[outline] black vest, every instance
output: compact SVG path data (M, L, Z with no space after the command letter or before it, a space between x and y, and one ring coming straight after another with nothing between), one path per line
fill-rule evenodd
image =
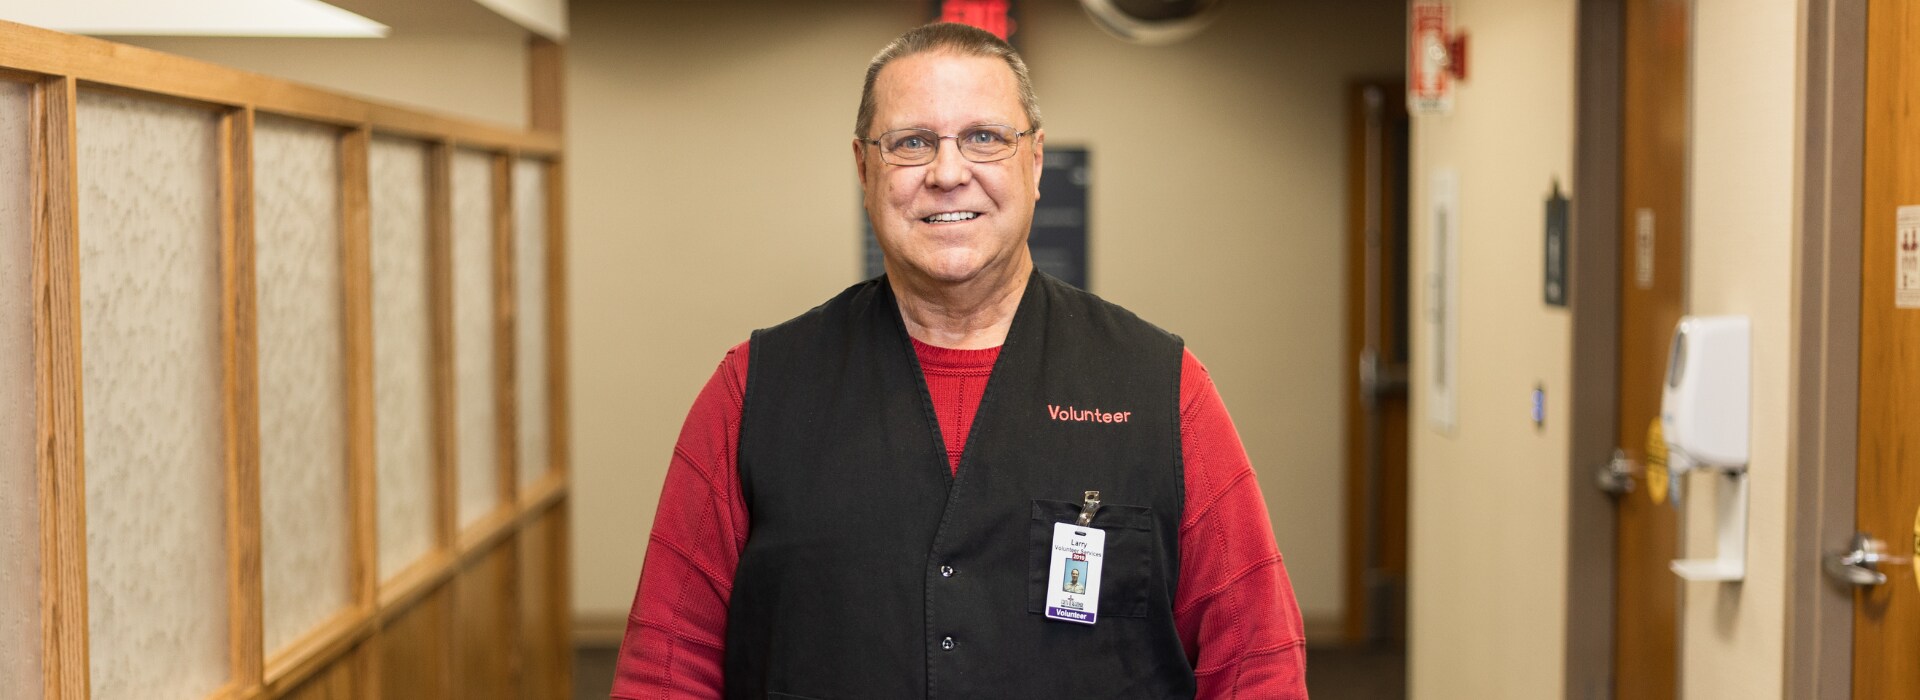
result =
M1181 340L1086 292L1036 272L1028 284L979 406L956 476L952 474L924 378L885 276L859 284L798 318L753 334L737 465L752 525L731 592L726 647L726 697L816 700L1191 698L1193 671L1176 633L1171 606L1178 577L1178 535L1184 496L1179 413ZM1100 490L1103 503L1091 523L1107 532L1098 621L1093 626L1046 619L1042 613L1054 523L1073 521L1086 490Z

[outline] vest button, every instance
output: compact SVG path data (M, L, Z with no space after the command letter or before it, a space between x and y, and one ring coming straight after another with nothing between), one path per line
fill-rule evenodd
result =
M946 565L940 566L940 572L943 577L950 577L954 575L955 571L952 566Z
M941 645L943 650L952 651L955 647L955 640L950 636L943 638Z

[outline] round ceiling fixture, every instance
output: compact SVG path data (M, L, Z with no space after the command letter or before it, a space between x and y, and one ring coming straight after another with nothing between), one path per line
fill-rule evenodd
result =
M1080 0L1084 9L1097 25L1114 36L1133 42L1151 45L1169 44L1193 36L1217 19L1227 0Z

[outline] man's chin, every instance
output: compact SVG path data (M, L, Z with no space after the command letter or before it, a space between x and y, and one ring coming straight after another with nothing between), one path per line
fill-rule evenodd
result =
M914 278L915 283L939 287L963 287L984 281L996 279L1011 272L1017 265L1017 261L1003 261L970 259L943 261L930 265L911 265L889 266L889 270L897 270Z

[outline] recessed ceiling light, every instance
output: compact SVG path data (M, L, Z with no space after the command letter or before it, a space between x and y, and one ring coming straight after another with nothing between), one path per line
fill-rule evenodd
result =
M0 19L74 34L137 36L218 36L379 38L388 35L388 26L318 0L64 0L56 3L45 0L0 0Z

